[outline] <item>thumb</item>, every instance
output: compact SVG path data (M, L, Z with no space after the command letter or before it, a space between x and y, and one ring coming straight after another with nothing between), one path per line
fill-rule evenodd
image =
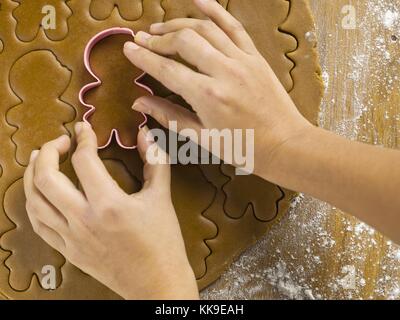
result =
M167 99L155 96L144 96L136 100L132 108L136 111L144 113L152 117L164 127L167 128L169 127L169 122L173 121L177 122L178 130L180 131L184 129L193 129L199 133L202 126L200 120L196 114L186 109L182 106L173 103Z
M143 175L144 179L144 184L143 189L155 188L161 191L170 192L171 175L170 172L169 157L167 153L156 143L150 130L145 126L138 132L138 149L140 156L144 163Z

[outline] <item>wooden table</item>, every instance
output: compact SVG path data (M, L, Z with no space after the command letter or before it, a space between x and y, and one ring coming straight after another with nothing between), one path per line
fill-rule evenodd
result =
M400 249L368 226L326 204L306 196L301 196L286 217L261 241L243 255L217 283L203 293L204 298L253 298L334 299L338 298L367 299L400 299ZM315 16L318 44L326 91L321 109L320 126L352 139L393 148L399 147L400 125L400 0L311 0L310 5ZM350 22L355 12L355 26Z

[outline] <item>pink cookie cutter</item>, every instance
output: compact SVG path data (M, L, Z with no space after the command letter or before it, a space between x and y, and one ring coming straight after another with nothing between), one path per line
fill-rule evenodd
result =
M135 37L135 33L130 29L126 28L115 27L113 28L107 29L95 35L88 43L85 49L84 54L84 64L87 70L96 80L95 82L87 84L80 90L79 95L79 100L81 104L88 108L88 110L83 117L83 121L90 124L89 118L96 110L96 106L86 103L84 99L85 94L90 90L99 86L103 83L97 75L94 72L91 67L90 60L90 55L92 50L97 43L107 37L118 34L123 34L132 35L132 37ZM99 149L103 149L110 145L112 139L114 135L118 144L118 145L125 149L136 149L137 145L130 146L126 146L122 143L117 127L111 130L110 136L108 142L104 146L100 146ZM134 84L148 91L152 95L154 95L153 91L148 87L140 83L139 80L143 78L146 74L145 72L134 80ZM147 117L143 112L142 115L144 120L138 127L139 131L147 122Z

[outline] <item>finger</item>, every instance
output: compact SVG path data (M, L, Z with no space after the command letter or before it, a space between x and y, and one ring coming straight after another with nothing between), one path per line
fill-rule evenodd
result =
M171 59L166 58L154 53L147 49L139 46L132 42L127 42L124 47L124 52L127 58L136 66L163 84L165 87L181 96L189 103L195 99L202 96L201 89L210 79L208 76L200 74L181 64Z
M186 109L182 106L175 104L168 100L160 97L154 96L145 96L136 100L133 106L134 111L142 112L152 117L164 127L169 128L170 121L174 121L177 123L177 127L178 131L188 128L192 129L199 133L202 126L200 120L196 114Z
M109 195L116 192L123 192L118 185L112 178L98 155L98 147L96 135L89 124L82 122L76 124L75 128L77 141L77 148L72 157L72 164L87 198L89 202L96 203L106 195Z
M136 43L156 53L163 55L169 55L173 56L178 55L184 60L190 64L198 68L199 71L210 76L215 74L221 71L221 66L223 66L228 58L223 54L212 46L208 41L193 30L189 28L159 36L150 34L143 32L138 33L135 38Z
M38 154L38 151L33 151L31 157L30 162L25 172L24 177L24 189L26 197L26 208L29 215L35 216L39 220L53 229L60 233L65 233L68 228L68 222L64 216L50 203L44 198L42 194L38 191L33 182L34 172L34 163L36 158Z
M258 53L253 41L244 28L243 25L228 12L217 2L212 0L194 0L195 3L201 11L220 27L235 44L244 51L250 54Z
M66 136L62 136L62 137L47 143L42 147L38 154L33 166L33 184L46 200L59 210L65 217L68 220L72 219L80 210L85 203L85 199L81 193L66 176L59 171L59 161L60 155L65 154L69 148L70 144L70 139ZM31 174L29 170L27 174Z
M38 155L35 168L40 169L45 167L49 167L54 170L59 170L59 163L60 155L64 154L69 150L70 146L70 140L68 136L64 135L60 137L43 145Z
M209 20L203 20L188 18L181 18L168 21L164 23L158 23L151 25L150 32L155 35L162 35L168 33L175 32L180 30L189 28L195 31L208 41L211 45L224 54L229 57L234 58L243 53L224 32L213 22Z
M33 217L49 227L61 235L65 235L68 230L68 223L66 219L62 217L62 216L56 208L42 198L38 197L32 197L27 201L26 206L27 214Z
M34 232L40 236L45 242L53 248L58 251L62 254L66 246L65 242L61 235L35 218L35 217L28 214L28 216L32 225Z
M146 125L138 134L138 151L144 163L143 175L144 177L144 183L143 190L154 188L162 193L163 191L170 192L170 171L169 158L165 151L160 148L153 138L151 131L150 132Z

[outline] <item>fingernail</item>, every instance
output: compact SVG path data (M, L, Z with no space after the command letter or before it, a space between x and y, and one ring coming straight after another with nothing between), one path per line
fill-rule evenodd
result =
M140 48L136 43L132 42L126 42L124 45L124 49L127 50L136 50Z
M75 132L78 136L79 135L82 129L82 125L83 123L81 122L79 122L75 124Z
M138 102L135 102L132 107L132 109L136 111L140 111L140 106L142 105Z
M30 156L30 162L34 161L37 157L39 153L39 151L37 150L33 150Z
M147 142L152 143L154 143L155 142L153 134L152 134L147 125L144 126L140 129L142 133L143 133L145 137Z
M147 109L145 105L141 102L135 102L132 107L133 110L136 111L142 112L147 114Z
M150 31L152 32L158 30L164 26L164 23L155 23L150 26Z
M146 32L142 31L141 31L137 33L136 37L139 38L139 41L146 41L152 37L151 35Z

